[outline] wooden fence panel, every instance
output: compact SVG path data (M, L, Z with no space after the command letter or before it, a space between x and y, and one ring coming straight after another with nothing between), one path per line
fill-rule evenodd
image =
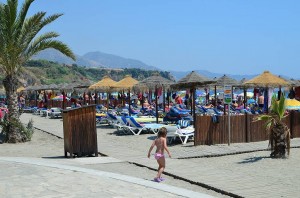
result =
M232 115L234 116L230 116L231 130L231 143L237 143L246 142L246 124L245 126L246 120L245 122L246 116L244 115Z
M253 119L258 115L247 115L247 119L249 119L248 124L249 122L249 136L250 134L249 141L252 142L263 141L268 139L267 134L264 128L264 121L255 121L254 123Z
M213 121L211 116L201 116L197 115L196 117L197 127L195 131L194 145L203 145L224 144L228 143L228 116L219 116L217 124ZM255 142L268 140L268 136L264 126L264 121L252 121L258 115L252 115L246 114L244 115L233 115L230 117L231 131L231 143ZM290 112L290 115L285 118L284 121L291 130L292 137L300 137L300 112Z
M291 114L291 120L290 125L291 123L290 129L291 127L291 133L293 138L299 138L300 136L300 112L294 111L292 111Z

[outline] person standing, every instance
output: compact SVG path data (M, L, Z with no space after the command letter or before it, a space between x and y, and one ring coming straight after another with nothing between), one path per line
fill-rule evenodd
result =
M154 179L155 182L160 182L166 179L161 177L162 174L165 168L165 161L164 150L166 150L170 158L171 158L171 155L167 146L166 140L167 130L165 127L163 127L159 130L158 135L158 137L154 140L148 152L148 158L150 158L151 151L153 150L154 146L156 146L156 151L154 156L157 161L158 165L159 165L158 170L157 176Z
M264 106L264 97L262 92L258 98L258 106L261 108L265 107Z

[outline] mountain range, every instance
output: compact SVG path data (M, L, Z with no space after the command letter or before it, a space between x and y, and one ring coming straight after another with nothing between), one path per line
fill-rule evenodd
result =
M136 68L148 70L162 70L158 68L153 66L151 66L146 64L141 61L133 59L126 58L119 56L105 53L97 51L98 52L89 52L83 55L76 55L76 62L64 55L58 51L53 49L48 49L41 52L32 58L35 60L41 59L69 65L75 64L79 66L87 67L100 68ZM223 76L225 74L218 73L213 73L206 70L194 70L198 73L202 75L210 78L219 77ZM168 71L172 75L173 75L176 80L178 80L185 76L192 71ZM237 80L240 80L244 78L250 79L257 75L238 75L226 74L228 76Z

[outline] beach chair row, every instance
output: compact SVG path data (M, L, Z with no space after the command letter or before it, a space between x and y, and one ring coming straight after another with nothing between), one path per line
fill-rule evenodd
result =
M160 128L163 127L167 128L168 134L167 132L167 137L168 143L172 143L177 137L181 140L182 144L186 144L188 140L194 137L194 127L189 125L190 122L186 120L179 121L177 125L155 124L157 123L141 123L137 122L135 118L131 116L116 116L110 113L107 113L107 119L106 117L108 124L109 124L115 128L120 132L127 134L140 135L143 131L150 132L157 134Z
M49 118L62 118L62 109L60 108L54 107L49 109L45 108L32 108L31 111L34 115L38 115L42 117ZM27 108L26 111L28 111Z

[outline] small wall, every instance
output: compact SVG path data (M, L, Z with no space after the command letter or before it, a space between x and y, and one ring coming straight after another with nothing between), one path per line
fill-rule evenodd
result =
M203 145L224 144L228 144L228 116L218 116L218 122L212 122L212 116L204 116L196 115L196 127L195 132L194 145ZM230 115L231 141L229 142L233 143L254 142L268 140L267 134L264 128L264 121L259 121L253 122L253 118L258 115L250 115L247 114L243 115ZM284 121L290 129L292 137L300 137L300 112L291 112L284 120Z

